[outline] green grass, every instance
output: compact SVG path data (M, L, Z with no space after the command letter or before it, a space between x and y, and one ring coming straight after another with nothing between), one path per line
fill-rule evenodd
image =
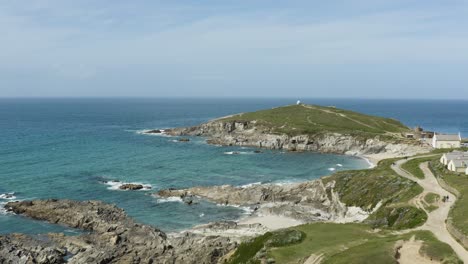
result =
M449 215L452 219L453 225L460 231L466 235L468 235L468 176L463 174L454 173L447 170L438 160L436 157L431 163L431 168L435 175L442 178L446 183L460 192L460 196L458 197L456 202L450 211Z
M300 243L282 247L267 247L268 255L276 260L276 263L301 263L305 260L312 254L319 255L323 254L323 259L322 263L344 263L348 264L359 263L367 263L371 264L376 263L396 263L395 255L395 243L399 240L408 240L413 237L424 242L422 247L421 252L435 259L442 260L443 263L461 263L448 245L439 241L428 231L418 231L400 235L396 235L385 231L375 232L367 225L363 224L343 224L321 223L315 223L299 226L293 228L305 233L305 239Z
M422 179L424 178L424 174L420 167L419 167L421 163L429 161L435 159L432 157L425 157L421 158L418 158L412 159L404 163L403 163L401 167L416 177Z
M426 221L427 217L424 211L415 207L408 205L408 201L423 191L423 187L412 181L399 176L389 166L398 159L388 159L380 162L377 167L372 169L338 172L331 176L322 179L326 183L335 180L335 191L339 194L340 200L348 206L357 206L362 208L373 209L380 201L383 205L365 221L375 227L380 227L394 229L406 229L421 225Z
M335 189L338 193L342 202L349 206L358 206L362 208L374 208L381 200L385 203L404 203L423 191L422 187L412 181L399 176L389 166L398 159L388 159L380 162L377 167L371 169L348 171L338 172L328 177L323 178L324 184L334 180L335 182Z
M437 209L438 207L438 205L437 204L440 199L440 195L439 195L435 193L427 193L424 198L424 204L423 202L424 207L427 211L431 212Z
M253 260L254 256L263 248L265 244L268 240L273 234L270 232L268 232L263 235L255 238L249 241L241 243L236 251L229 261L230 264L253 263L257 263L257 261Z
M439 241L431 232L425 232L417 232L416 239L424 241L424 243L420 250L420 253L434 260L440 261L442 263L455 263L453 264L464 263L458 258L449 245Z
M424 198L424 201L429 204L437 203L439 200L440 199L440 195L435 193L427 193Z
M293 135L306 134L318 134L326 132L334 132L344 134L350 134L364 137L388 134L389 133L401 133L410 129L398 121L393 119L373 116L362 114L355 112L331 107L327 107L312 105L291 105L261 111L245 113L222 119L226 121L257 121L257 126L262 126L270 129L272 133Z

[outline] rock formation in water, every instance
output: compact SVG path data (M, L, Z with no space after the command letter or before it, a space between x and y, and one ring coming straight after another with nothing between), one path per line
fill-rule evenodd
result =
M272 215L280 215L290 217L304 222L319 221L339 221L349 217L347 207L339 201L338 195L333 190L334 182L324 185L321 180L315 180L302 183L281 185L269 184L262 184L243 187L238 187L227 185L222 186L200 187L194 187L180 190L172 189L162 190L154 195L158 197L179 197L183 199L205 199L219 204L250 207L255 214Z
M48 234L46 239L39 240L29 236L21 235L14 235L0 236L0 263L65 263L65 257L69 263L216 263L218 259L225 255L236 247L236 243L227 238L214 236L204 236L188 233L175 237L169 237L163 232L155 228L137 223L127 216L123 210L114 206L98 201L44 200L11 202L4 206L9 211L29 217L84 230L86 233L75 236L67 236L63 234Z

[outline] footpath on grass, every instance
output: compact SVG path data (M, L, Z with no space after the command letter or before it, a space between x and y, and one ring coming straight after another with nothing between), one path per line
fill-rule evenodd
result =
M419 165L424 174L424 178L422 179L417 178L405 170L401 168L401 165L412 159L403 159L394 163L391 167L398 175L416 182L425 190L423 192L412 200L413 204L427 213L428 217L426 223L414 230L427 230L432 232L439 240L448 244L455 251L458 256L464 263L468 263L468 251L454 238L451 235L447 229L446 222L450 209L456 201L456 196L442 188L428 166L428 162L424 162ZM423 205L422 201L427 194L432 193L438 194L440 197L444 197L448 196L448 200L444 202L439 199L438 208L432 211L428 211Z

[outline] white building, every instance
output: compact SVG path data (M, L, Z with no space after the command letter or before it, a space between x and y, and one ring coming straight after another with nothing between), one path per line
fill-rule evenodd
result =
M467 176L468 174L468 167L465 172L466 174Z
M462 139L460 134L435 134L432 140L432 146L437 149L446 148L460 148Z
M456 159L458 159L464 157L468 159L468 152L457 151L453 151L453 152L443 154L440 160L440 162L446 166L447 166L450 161Z
M455 172L463 173L467 173L466 172L468 168L468 158L462 158L464 159L459 159L451 160L448 164L448 170Z

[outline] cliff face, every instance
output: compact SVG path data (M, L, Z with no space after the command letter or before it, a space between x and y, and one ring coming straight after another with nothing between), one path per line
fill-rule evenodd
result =
M197 199L205 199L219 204L250 207L253 211L253 215L273 215L286 216L302 222L327 221L340 222L359 221L361 217L366 217L367 215L358 216L361 212L354 213L340 201L338 196L334 190L335 181L325 184L320 180L307 181L309 182L282 185L268 184L263 184L241 187L226 185L220 186L194 187L186 189L175 189L161 190L155 195L159 197L180 197L186 202L196 202Z
M184 128L177 128L165 131L167 134L175 136L203 136L208 138L207 143L229 146L248 146L271 149L282 149L292 151L313 151L325 153L331 153L357 155L384 153L390 153L396 155L405 155L405 153L410 153L422 151L422 147L415 143L402 143L395 140L383 140L378 136L371 138L367 138L341 134L337 133L325 133L313 135L301 135L291 136L284 134L276 134L264 126L258 125L256 121L245 121L241 122L235 121L214 120L194 127Z

